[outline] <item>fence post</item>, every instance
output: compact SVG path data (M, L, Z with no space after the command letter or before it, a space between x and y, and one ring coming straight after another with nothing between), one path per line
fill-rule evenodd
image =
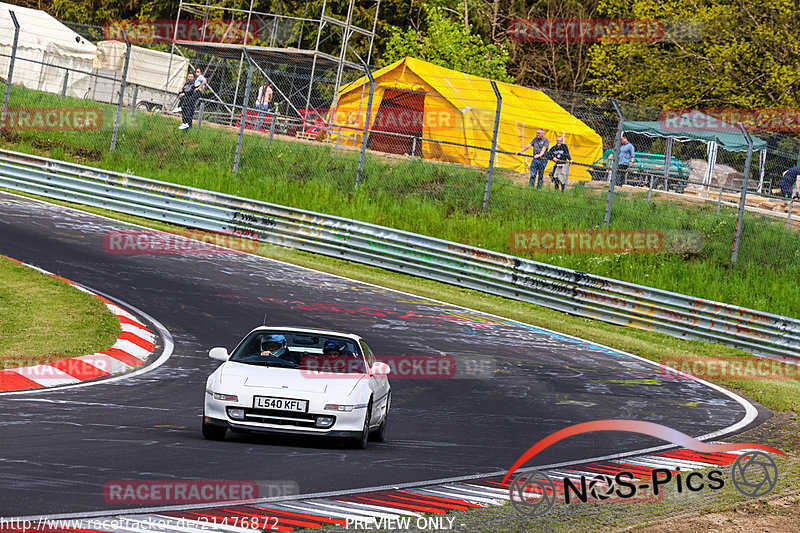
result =
M362 139L362 144L360 152L359 165L358 164L355 189L359 187L362 178L365 159L365 154L368 141L368 132L371 115L371 109L373 101L375 82L369 66L365 63L364 64L370 84L367 108L364 121L364 125ZM338 100L338 95L335 96Z
M242 51L247 60L248 70L244 98L241 115L239 131L233 168L233 172L237 172L239 166L245 126L249 104L249 98L251 86L253 70L251 60L246 49Z
M786 226L785 227L786 230L789 230L790 226L791 216L792 216L793 208L794 196L793 196L790 201L788 210Z
M624 124L624 115L622 111L615 100L611 100L613 106L619 117L618 126L615 139L614 154L612 165L608 196L604 220L604 225L607 226L610 221L613 199L615 183L619 172L618 164L621 147L621 140Z
M483 198L482 211L485 212L488 208L490 194L497 147L498 132L499 128L499 123L502 104L502 97L494 80L490 80L491 85L495 94L497 103L496 108L496 112L491 150L490 154L489 167L487 174L487 179Z
M716 214L719 215L721 205L721 201L723 192L724 189L722 185L719 185L720 189L718 199L716 211Z
M412 142L411 161L413 164L415 155L416 150L417 138L418 137L414 136Z
M116 147L118 131L120 122L122 105L123 103L123 98L125 90L131 49L131 44L127 35L127 31L123 30L123 34L126 44L126 52L118 102L115 115L115 119L110 150L113 151Z
M16 52L18 45L18 39L20 30L20 26L15 15L14 11L9 10L10 15L15 26L15 30L8 72L7 76L6 87L2 111L2 115L0 118L0 123L4 128L6 125L6 118L10 96Z
M201 127L203 118L205 104L205 100L201 99L200 102L197 126L198 130Z
M139 87L137 84L134 88L134 90L133 97L131 107L130 116L133 118L136 107L138 97L138 93Z
M268 142L268 146L271 146L273 139L275 129L275 125L277 118L277 112L275 113L271 113L270 116L271 116L270 127Z
M748 144L748 148L745 162L744 175L738 213L735 237L733 251L731 261L735 265L737 261L739 248L743 226L743 218L745 209L747 192L753 145L752 139L746 129L741 123L736 123L744 135Z
M63 99L66 97L66 93L68 84L69 70L65 69L64 79L63 82L61 94L61 98Z
M341 135L341 126L338 126L336 140L334 151L334 155L338 154L337 153Z

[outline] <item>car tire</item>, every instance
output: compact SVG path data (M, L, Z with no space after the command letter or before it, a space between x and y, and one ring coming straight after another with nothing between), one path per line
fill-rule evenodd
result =
M372 399L370 399L366 411L365 415L364 426L360 435L360 436L353 439L353 444L354 448L363 450L367 448L370 433L369 430L369 426L371 419L372 403Z
M141 101L136 103L135 108L138 111L150 111L150 107L149 103L144 101Z
M227 432L227 428L213 425L202 422L202 434L205 439L210 440L219 441L224 440L225 436Z
M378 428L372 435L374 441L379 442L386 442L386 431L388 420L388 414L390 406L391 398L390 394L387 399L385 415L383 420Z

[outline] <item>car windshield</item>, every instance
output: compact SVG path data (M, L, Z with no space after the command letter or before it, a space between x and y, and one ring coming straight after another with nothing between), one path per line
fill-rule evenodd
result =
M351 373L364 373L366 369L364 358L356 342L350 339L335 336L270 330L260 330L249 335L235 350L229 361L262 366L272 366L322 372Z

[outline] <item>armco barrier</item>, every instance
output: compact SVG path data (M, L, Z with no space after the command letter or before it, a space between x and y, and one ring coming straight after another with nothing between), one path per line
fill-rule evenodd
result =
M677 337L710 341L742 349L758 355L796 360L800 355L800 320L655 289L456 243L367 223L144 178L0 149L0 187L21 191L199 229L231 232L244 238L252 237L254 230L261 241L354 261L528 302L572 314L637 328L664 332Z

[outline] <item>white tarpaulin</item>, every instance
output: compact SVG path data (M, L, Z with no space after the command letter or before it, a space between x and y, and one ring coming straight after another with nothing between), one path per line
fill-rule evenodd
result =
M186 81L189 66L189 62L186 58L166 52L149 49L132 45L127 77L127 83L158 89L174 94L178 93ZM97 44L97 49L94 61L94 67L98 69L106 69L115 71L120 79L124 68L126 49L126 43L118 41L102 41Z
M47 67L41 63L49 63L90 72L95 52L94 45L45 12L0 2L0 65L0 78L7 79L9 65L15 31L14 25L9 12L13 10L20 26L12 83L31 89L60 93L63 85L64 69L53 67ZM85 90L81 91L81 86L88 87L88 74L71 72L68 86L68 96L84 97Z

